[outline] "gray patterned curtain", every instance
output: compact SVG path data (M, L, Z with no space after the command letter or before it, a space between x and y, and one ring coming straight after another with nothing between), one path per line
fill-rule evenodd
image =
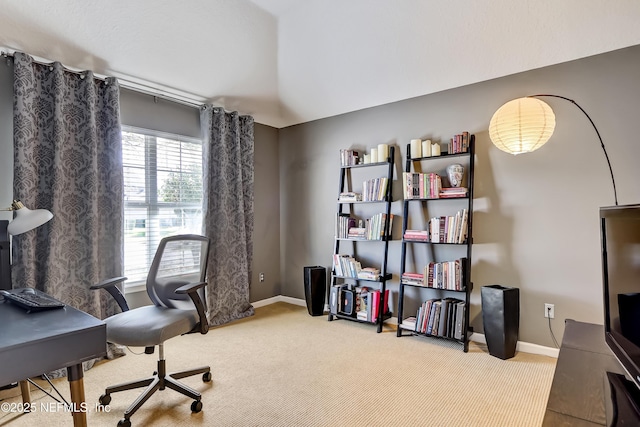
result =
M122 225L123 217L123 185L119 107L119 88L116 79L97 80L90 71L79 73L67 71L60 63L45 64L37 63L28 55L16 51L14 58L14 195L28 207L49 209L55 215L50 222L30 232L13 237L13 287L35 287L72 306L102 319L118 311L116 303L106 292L90 291L89 286L104 279L123 275Z
M254 310L249 301L249 290L252 266L254 215L254 122L252 116L239 116L237 112L229 113L218 107L206 106L201 110L201 123L205 140L203 154L204 176L204 232L211 240L207 278L208 283L207 290L208 317L211 325L218 325L253 315Z

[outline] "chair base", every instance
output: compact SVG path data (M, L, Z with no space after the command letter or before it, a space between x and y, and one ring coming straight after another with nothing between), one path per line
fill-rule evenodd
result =
M104 393L99 399L100 404L106 407L110 402L112 393L139 388L147 387L142 393L129 407L124 413L124 418L117 424L120 426L131 426L129 419L157 390L163 390L167 387L195 400L191 406L192 412L200 412L202 405L200 401L201 395L199 392L178 381L178 379L200 374L203 374L203 382L211 382L210 366L168 374L166 374L166 364L164 359L159 359L157 373L156 371L152 377L144 379L120 384L106 388Z

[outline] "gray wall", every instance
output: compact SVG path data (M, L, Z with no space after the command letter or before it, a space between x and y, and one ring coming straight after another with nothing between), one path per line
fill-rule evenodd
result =
M256 123L254 136L255 140L255 169L254 200L255 212L254 237L254 257L252 278L250 292L250 301L254 302L281 294L280 243L280 207L279 184L279 160L278 129ZM259 281L260 272L264 273L264 282Z
M546 99L556 113L557 129L549 143L535 153L514 156L501 152L491 144L487 129L492 114L506 101L530 94L549 93L571 97L588 112L598 127L608 150L616 177L620 204L640 203L639 179L640 144L636 141L636 122L640 108L640 45L601 55L295 126L280 130L281 240L282 250L282 294L303 299L302 270L303 265L331 265L339 170L339 149L344 148L369 148L381 143L394 144L405 159L406 144L413 138L447 141L453 134L466 130L475 134L477 148L474 211L472 326L482 333L480 286L495 284L519 287L521 295L520 340L547 346L553 345L548 323L544 316L544 303L555 303L555 319L550 323L558 340L563 336L565 318L603 324L598 207L615 203L607 166L597 138L586 117L572 103L552 98ZM389 269L394 275L391 285L393 311L396 305L401 244L390 242ZM403 164L396 158L393 213L398 215L393 234L399 239L402 210L400 179ZM358 255L373 260L374 254L368 250ZM415 295L414 305L429 294Z
M252 302L280 295L280 252L279 237L280 233L278 147L278 129L260 124L255 124L255 202L254 259L250 298ZM121 88L121 118L122 124L199 138L201 134L198 109L123 88ZM0 65L0 183L0 207L9 206L12 198L13 162L12 136L13 68L1 60ZM126 295L132 306L147 305L149 301L144 292ZM0 212L0 219L11 219L11 213ZM264 272L265 282L259 282L259 272Z

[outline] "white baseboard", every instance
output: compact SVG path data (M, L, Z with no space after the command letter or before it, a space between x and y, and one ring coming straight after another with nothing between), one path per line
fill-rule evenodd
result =
M526 352L526 353L543 355L551 357L557 358L559 353L559 349L555 348L547 347L531 343L520 341L518 341L516 347L516 351ZM470 340L479 343L486 344L486 339L484 334L479 333L475 332L471 334Z
M277 296L266 299L257 301L251 303L255 309L256 308L261 307L279 302L283 302L288 303L294 305L302 306L306 307L306 300L301 299L279 295Z
M559 353L559 349L548 347L526 342L518 341L516 348L517 351L533 354L537 354L557 358ZM295 305L306 307L306 301L302 299L279 295L274 297L250 303L256 308L261 307L279 302L283 302ZM470 335L470 340L479 343L486 344L486 340L484 334L475 332ZM393 317L388 320L391 324L397 324L397 317ZM325 311L328 311L328 306L325 304Z

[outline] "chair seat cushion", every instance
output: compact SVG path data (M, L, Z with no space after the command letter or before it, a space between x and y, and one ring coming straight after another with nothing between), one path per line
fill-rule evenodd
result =
M105 319L107 334L107 341L118 344L132 346L155 346L173 337L184 334L190 331L197 325L199 318L196 310L183 310L149 305L122 312Z

